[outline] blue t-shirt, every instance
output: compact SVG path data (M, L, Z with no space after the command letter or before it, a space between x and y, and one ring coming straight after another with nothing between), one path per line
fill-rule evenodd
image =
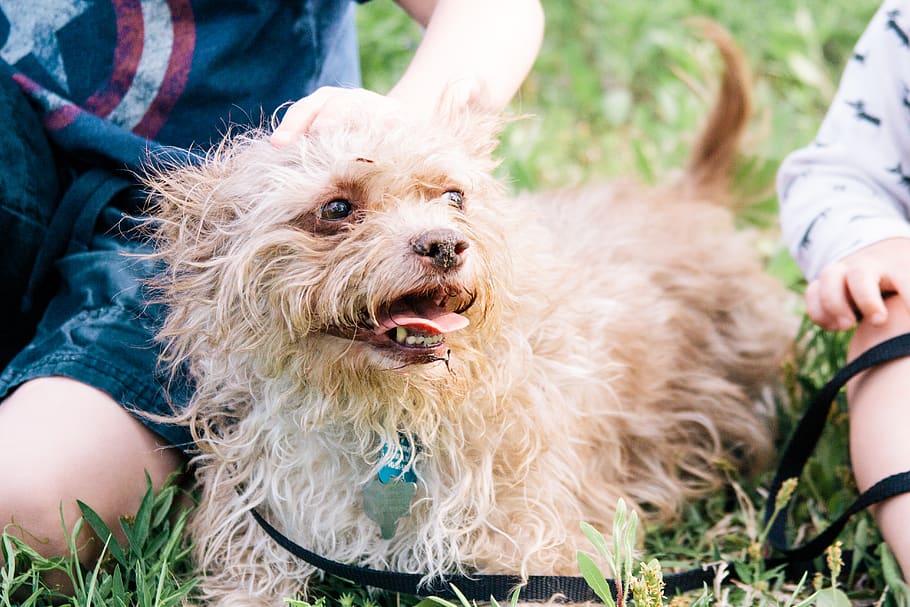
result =
M160 145L180 148L207 147L221 137L229 124L260 125L283 103L300 98L322 85L357 86L360 81L352 0L315 0L287 2L276 0L114 0L107 2L88 0L0 0L0 57L13 67L14 77L41 113L50 139L79 158L99 165L135 167Z

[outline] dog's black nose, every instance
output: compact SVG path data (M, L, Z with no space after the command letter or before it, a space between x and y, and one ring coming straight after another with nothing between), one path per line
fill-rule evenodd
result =
M469 246L466 238L459 231L452 229L434 229L421 234L411 242L412 250L419 255L427 258L435 266L445 271L453 269L462 263L464 252Z

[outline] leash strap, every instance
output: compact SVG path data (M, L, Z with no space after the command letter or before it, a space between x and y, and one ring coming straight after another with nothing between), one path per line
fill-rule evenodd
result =
M435 596L447 599L459 599L452 586L456 587L470 601L509 601L516 588L521 588L520 599L526 602L548 601L555 595L562 595L564 602L576 603L600 601L582 577L562 576L529 576L527 580L513 575L453 575L421 584L424 575L389 571L381 571L333 561L304 548L281 533L253 507L251 514L264 531L277 543L294 556L327 573L360 585L417 596ZM799 476L816 445L821 434L834 398L850 378L869 368L910 354L910 333L890 339L870 349L839 371L815 396L792 436L771 485L765 517L766 523L773 515L776 498L784 480ZM812 566L811 560L820 555L842 530L850 516L872 504L910 490L910 471L887 477L862 494L843 514L818 536L798 547L790 547L786 541L786 508L782 509L769 531L769 543L785 556L766 560L767 567L785 566L788 572L804 570ZM718 563L663 576L666 595L693 590L713 583L721 567L729 563ZM615 596L616 586L614 580L605 580Z
M514 591L520 587L520 600L524 602L537 602L548 601L555 595L563 596L562 603L601 602L582 576L529 576L526 580L514 575L451 575L422 584L423 575L391 571L381 571L333 561L304 548L291 540L275 528L254 508L250 510L254 519L273 540L294 556L327 573L350 581L356 584L416 596L434 596L455 601L460 598L452 588L453 586L470 601L509 601ZM712 584L719 570L720 564L715 564L663 576L667 595L701 588L705 584ZM614 580L605 580L615 596L616 588Z
M765 524L773 517L777 496L784 481L800 476L824 429L832 403L841 389L848 381L859 373L877 365L910 355L910 334L903 334L885 341L868 350L837 372L833 378L815 395L803 417L795 429L783 454L776 474L770 486L765 515ZM768 543L785 556L785 561L807 561L819 555L830 545L843 529L851 516L871 505L910 490L910 471L887 476L861 494L843 513L818 535L799 546L790 546L786 538L786 523L789 504L782 508L773 522L768 535Z

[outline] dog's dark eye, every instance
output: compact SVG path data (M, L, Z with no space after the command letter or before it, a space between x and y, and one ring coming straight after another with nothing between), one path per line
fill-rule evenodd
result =
M457 208L462 209L464 205L464 195L462 191L456 190L448 190L443 194L443 198L447 200L451 204Z
M342 199L334 199L322 206L320 210L320 218L329 221L339 221L349 216L353 211L353 206L348 200Z

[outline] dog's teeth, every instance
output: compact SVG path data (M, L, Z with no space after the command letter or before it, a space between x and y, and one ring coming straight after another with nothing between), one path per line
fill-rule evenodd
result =
M413 334L405 327L396 327L394 334L394 341L402 345L417 346L424 346L428 347L437 345L444 340L444 335L435 335Z

